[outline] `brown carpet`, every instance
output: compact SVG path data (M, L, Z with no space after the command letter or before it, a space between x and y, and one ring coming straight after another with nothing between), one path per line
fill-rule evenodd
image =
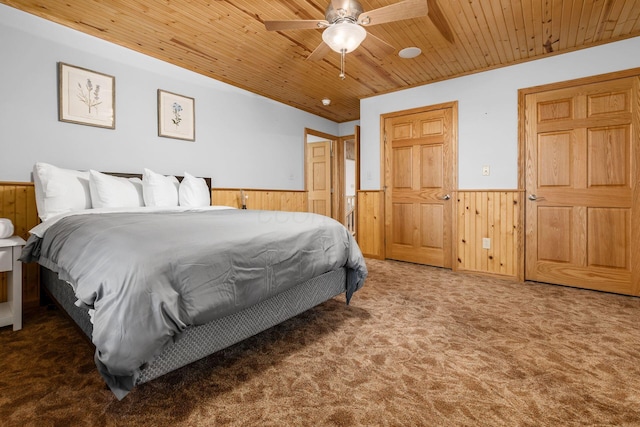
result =
M510 282L399 262L367 260L370 275L364 288L356 294L348 307L341 296L244 342L180 370L138 387L120 402L105 387L94 366L92 348L60 312L40 308L26 315L23 331L13 332L10 327L0 328L0 425L5 426L169 426L321 426L325 425L440 426L640 425L640 299L542 284Z

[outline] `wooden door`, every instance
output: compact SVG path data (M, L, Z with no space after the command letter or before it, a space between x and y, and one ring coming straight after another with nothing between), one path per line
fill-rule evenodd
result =
M307 171L308 211L332 217L332 205L331 182L332 171L331 164L331 141L307 143Z
M638 253L640 218L637 184L639 179L637 117L637 78L633 77L529 94L525 98L526 192L525 279L626 294L638 295Z
M386 258L450 268L452 264L452 203L451 196L456 175L453 144L455 133L453 123L453 107L448 106L384 118L385 157L385 222Z

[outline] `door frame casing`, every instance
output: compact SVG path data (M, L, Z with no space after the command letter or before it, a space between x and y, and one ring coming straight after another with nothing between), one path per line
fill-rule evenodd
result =
M333 217L347 227L345 218L346 208L345 198L346 168L346 161L345 157L346 147L346 142L350 140L354 141L355 171L355 190L357 199L357 193L360 189L360 169L359 154L360 150L359 143L359 126L356 125L353 134L340 136L336 142L334 157L335 172L333 175L335 179L334 194L332 202L334 204ZM355 214L357 219L357 200L356 202ZM356 236L357 234L357 223L356 225Z
M633 77L640 78L640 67L631 69L585 77L526 88L518 89L518 187L527 198L526 189L527 166L526 157L527 142L526 137L526 95L555 90L619 79ZM523 225L522 230L519 234L518 239L518 281L525 281L526 229L527 225L525 221L526 215L526 203L523 203L520 213L520 220ZM634 115L634 119L633 126L635 135L632 137L634 141L640 141L640 112L636 111Z
M391 149L386 140L385 129L385 121L390 118L443 109L451 109L452 113L451 144L451 161L452 167L450 179L451 185L450 193L451 197L450 202L454 204L457 198L458 182L458 101L452 101L387 113L380 115L380 164L381 178L380 187L382 191L384 200L386 200L386 191L391 179L388 166L391 158ZM449 243L451 258L450 262L452 270L457 270L457 263L453 261L457 258L457 246L453 243L457 241L456 209L450 209L451 214L449 219L451 226ZM386 259L386 231L383 234L382 255L382 259ZM381 220L386 229L387 213L383 209L383 217ZM383 208L386 210L386 201Z

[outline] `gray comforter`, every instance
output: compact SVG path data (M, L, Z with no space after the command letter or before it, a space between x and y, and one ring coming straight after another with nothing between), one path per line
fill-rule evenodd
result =
M341 224L329 218L315 214L266 211L233 210L201 211L200 212L116 213L74 215L62 219L48 228L41 238L31 235L22 254L22 261L35 261L56 272L73 286L79 304L95 309L93 339L96 349L96 362L104 378L118 396L118 389L130 389L141 366L150 360L178 334L190 325L198 325L243 309L318 275L342 267L347 267L347 303L355 291L361 287L367 274L363 256L351 235Z

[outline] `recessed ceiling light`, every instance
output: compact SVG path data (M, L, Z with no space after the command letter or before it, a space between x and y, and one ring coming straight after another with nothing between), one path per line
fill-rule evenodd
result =
M322 99L322 104L325 106L327 106L331 104L331 100L327 98L323 98L325 99Z
M408 59L416 57L422 53L421 49L417 47L408 47L399 51L398 55L402 58Z

